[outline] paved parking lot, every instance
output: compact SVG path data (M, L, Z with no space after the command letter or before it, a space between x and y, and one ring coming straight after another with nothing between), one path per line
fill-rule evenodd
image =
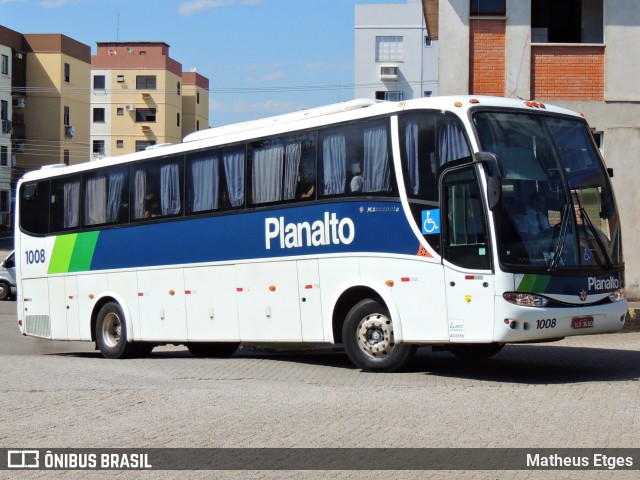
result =
M104 360L89 343L53 342L18 335L13 302L0 303L0 446L7 448L208 447L566 447L640 447L640 333L572 338L552 344L507 346L499 355L484 363L467 364L449 354L421 349L405 372L385 374L363 373L353 367L342 353L281 354L243 349L229 359L196 359L181 347L157 348L149 359ZM295 477L292 472L190 472L194 478L264 478ZM453 472L451 478L486 478L486 472ZM343 478L370 478L363 472L339 472L327 476ZM63 476L63 472L21 472L24 476L55 475ZM151 477L175 478L177 472L155 472ZM425 478L417 473L397 472L398 478ZM306 472L304 478L326 478L322 472ZM511 472L508 477L529 478L530 472ZM575 478L575 472L563 472L559 478ZM92 472L96 477L107 472Z

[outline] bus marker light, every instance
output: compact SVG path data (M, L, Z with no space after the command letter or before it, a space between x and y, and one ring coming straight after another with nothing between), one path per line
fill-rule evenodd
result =
M455 102L454 105L459 108L462 107L462 103L460 102Z
M305 285L305 289L308 290L313 288L313 285L309 284L307 285Z
M192 293L191 290L185 290L185 295L190 295Z
M385 284L389 287L393 287L394 285L394 284L393 280L389 280L385 281Z
M237 290L235 291L239 292L243 292L243 288L241 287L239 287L235 289Z
M88 296L89 299L94 299L94 294L90 293Z
M73 295L69 295L68 299L69 298L71 300L73 300L74 296Z
M173 290L169 290L169 292L168 292L170 296L174 296L175 295L175 291Z
M470 103L472 104L476 104L480 103L478 99L470 99Z
M409 282L410 280L410 278L408 277L402 277L401 280L401 282Z
M275 292L276 290L276 286L274 285L270 285L268 288L270 292Z
M139 297L143 297L144 295L144 293L143 292L139 292L138 295Z

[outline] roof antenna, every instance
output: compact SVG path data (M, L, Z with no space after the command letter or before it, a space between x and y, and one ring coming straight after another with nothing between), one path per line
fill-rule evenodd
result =
M117 13L117 22L116 39L116 43L119 43L119 10Z

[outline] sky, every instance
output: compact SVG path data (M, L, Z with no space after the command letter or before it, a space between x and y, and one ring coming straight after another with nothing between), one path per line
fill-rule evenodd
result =
M61 33L91 47L92 54L96 54L96 42L161 41L170 45L169 56L182 64L183 71L195 70L209 79L210 91L209 126L217 126L276 115L353 99L354 67L354 20L356 4L405 4L406 0L82 0L0 0L0 24L21 33Z

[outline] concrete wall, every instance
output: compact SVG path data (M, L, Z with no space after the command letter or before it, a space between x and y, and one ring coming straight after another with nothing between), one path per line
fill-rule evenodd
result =
M470 40L469 23L470 5L468 0L440 0L439 34L439 91L441 95L449 95L466 94L469 90L469 50Z
M606 46L605 79L605 101L640 101L640 82L637 81L640 76L640 55L638 55L638 45L640 45L640 6L638 0L605 0L605 42Z

